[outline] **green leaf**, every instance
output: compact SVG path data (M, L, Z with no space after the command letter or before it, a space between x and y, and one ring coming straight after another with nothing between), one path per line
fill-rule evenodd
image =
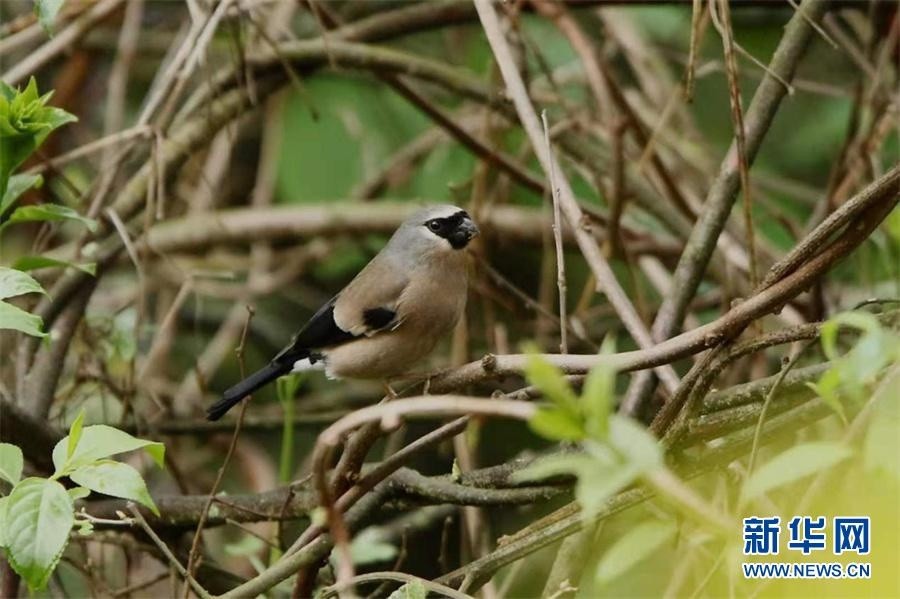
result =
M20 481L24 463L23 454L20 448L14 445L7 443L0 443L0 478L5 480L14 485Z
M5 192L0 200L0 218L7 211L24 192L33 187L40 187L43 182L43 177L40 175L16 174L9 178Z
M859 329L867 333L874 333L880 331L880 325L877 319L874 315L864 312L856 311L858 312L847 312L836 315L823 324L820 330L820 335L823 352L830 361L837 357L836 340L839 326L847 326Z
M65 549L74 520L72 499L59 482L40 478L27 478L18 484L10 495L6 507L6 522L5 541L10 564L32 590L43 589Z
M5 536L6 526L6 514L9 498L8 496L0 497L0 549L6 546Z
M605 584L614 580L643 560L649 557L674 536L676 529L675 524L653 520L641 523L631 528L623 535L604 553L597 566L596 579L599 584Z
M560 370L536 353L529 353L526 363L525 372L527 380L536 387L551 401L564 410L574 415L579 414L580 410L577 398Z
M0 330L5 329L10 329L19 331L26 334L38 337L46 337L46 334L42 331L43 325L42 319L38 316L29 313L17 307L0 300Z
M589 520L603 509L611 497L636 481L641 472L631 464L625 463L608 464L596 461L593 469L583 471L579 477L575 490L576 498L582 509L582 515L585 520Z
M48 35L52 35L52 27L58 13L65 1L66 0L35 0L35 5L34 9L42 28L46 31Z
M24 91L18 91L5 84L0 85L0 199L5 199L7 190L12 173L20 165L37 149L54 129L68 122L76 120L74 116L61 109L45 106L51 94L39 96L35 79L32 77Z
M742 492L742 500L747 501L757 498L773 489L796 481L841 462L852 454L851 449L844 444L832 442L811 442L791 447L757 469L747 480Z
M587 443L587 453L574 453L543 456L513 475L513 482L536 482L563 475L575 476L577 480L575 491L576 499L581 506L583 515L587 520L600 511L611 496L635 481L640 474L640 470L631 464L620 461L609 449L599 444Z
M42 116L44 122L48 125L49 129L44 137L51 131L59 127L69 123L78 121L77 117L60 108L54 107L45 107ZM45 101L49 98L45 95Z
M19 95L19 99L23 105L27 106L28 105L39 101L39 97L36 80L34 76L31 76L25 90Z
M897 391L900 387L900 363L897 363L887 374L877 387L872 398L873 406L863 445L864 466L868 472L882 472L900 480L900 454L897 450L897 433L900 428L900 395Z
M162 443L140 439L122 431L106 425L91 425L83 428L81 437L71 457L67 458L68 436L57 443L51 456L58 475L87 464L118 454L143 448L161 468L164 464L164 455L165 449Z
M896 244L900 245L900 208L895 207L883 221L882 226L887 232L889 236L893 241Z
M364 530L353 538L350 548L351 559L355 565L363 565L386 562L394 559L398 553L398 549L392 544L387 541L383 532L376 527L371 527Z
M585 427L589 435L596 440L605 439L609 426L609 416L614 403L616 371L607 365L600 364L591 370L585 380L582 392L581 402L585 415ZM606 337L601 347L601 355L607 355L615 352L615 342L613 337Z
M0 79L0 107L4 106L2 100L6 100L7 111L8 113L8 105L13 99L18 91L5 82ZM3 116L3 112L0 110L0 116Z
M243 535L238 542L226 544L223 548L226 555L237 557L249 557L259 553L265 547L265 543L259 538L248 535Z
M75 487L67 490L68 494L72 499L74 501L88 497L90 494L90 489L83 487Z
M82 408L71 425L69 431L67 447L66 458L71 458L81 437L85 412L84 408Z
M97 231L97 221L84 217L71 208L57 204L39 204L19 207L12 213L8 221L0 226L0 230L13 224L24 222L50 222L68 220L73 220L82 223L91 231Z
M529 420L528 425L535 433L545 438L555 440L579 440L585 438L585 431L579 418L559 408L539 408Z
M836 412L845 423L847 422L844 407L838 393L841 383L840 369L836 366L824 371L817 383L807 383L807 386L813 390L820 398L823 402Z
M655 437L643 426L630 418L614 414L610 419L609 443L614 448L641 472L646 472L657 468L663 465L664 456L663 451Z
M69 473L69 477L75 482L93 491L116 497L133 500L149 508L154 514L159 515L158 510L149 493L145 483L139 472L130 465L109 460L104 460L99 462L83 465Z
M584 471L588 471L595 466L595 460L589 456L581 453L571 453L567 454L556 454L539 457L533 462L512 475L512 480L517 483L542 481L549 478L564 475L570 475L577 476Z
M877 376L891 360L894 346L894 338L881 329L877 329L862 336L851 350L840 360L841 371L853 386L859 388L875 380Z
M88 536L93 533L94 527L92 522L88 520L80 519L76 518L74 526L76 527L76 531L79 536Z
M19 270L4 267L0 267L0 299L8 298L31 293L36 293L47 294L42 286L33 278L29 275Z
M72 267L92 276L96 276L96 263L91 262L82 264L41 256L24 256L19 258L13 263L12 267L18 270L24 271L28 271L46 268L52 268L59 267L63 268Z
M388 599L426 599L427 595L427 591L424 585L420 581L416 580L403 585L388 596Z

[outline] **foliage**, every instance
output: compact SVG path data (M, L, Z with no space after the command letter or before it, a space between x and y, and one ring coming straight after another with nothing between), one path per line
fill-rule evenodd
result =
M130 465L108 459L112 456L143 448L161 468L165 457L162 443L146 441L105 425L83 426L83 409L73 422L67 436L58 442L53 451L54 472L49 478L31 477L22 480L23 458L20 448L7 443L0 443L0 478L13 485L11 492L0 499L0 544L14 569L33 591L44 587L64 552L72 527L77 526L81 534L89 534L92 529L91 520L87 515L75 513L74 501L86 497L91 491L132 500L146 506L154 513L158 511L139 472ZM58 480L67 477L79 486L67 490Z
M388 599L425 599L428 595L427 590L420 580L416 580L403 585L388 596Z
M78 119L64 110L46 105L53 93L49 92L42 96L38 93L36 80L32 77L24 90L20 92L0 80L0 199L0 215L21 193L39 182L39 178L35 177L20 179L10 186L10 176L46 139L50 132L65 124ZM11 189L17 196L6 195Z
M34 11L38 18L41 25L48 34L52 34L52 27L58 13L66 0L34 0Z
M39 96L35 79L32 77L23 91L15 90L0 80L0 234L8 227L17 223L76 220L94 230L96 223L65 206L48 204L19 207L6 220L2 220L5 214L26 190L42 185L43 179L40 175L12 174L43 142L54 129L78 119L64 110L46 105L53 92ZM38 282L24 272L33 268L54 265L68 265L68 262L35 256L31 262L9 268L0 266L0 329L10 329L38 337L44 337L41 318L1 300L31 293L47 294Z
M517 474L516 479L522 481L536 481L562 475L573 475L577 477L576 496L583 510L585 518L589 518L599 510L610 496L637 480L640 476L662 467L662 452L653 436L633 420L610 412L615 400L615 371L602 364L594 368L586 378L581 396L577 397L560 371L533 352L529 357L526 372L529 382L537 387L550 402L550 406L542 406L529 421L529 425L537 433L549 439L580 442L583 452L576 453L566 452L543 457ZM604 344L604 351L611 352L613 344L608 342Z
M884 450L896 442L897 426L900 422L900 366L900 335L897 331L884 326L873 314L862 311L840 313L829 320L821 328L821 341L823 352L830 361L829 367L820 377L818 382L809 384L819 397L846 421L844 402L848 401L857 410L868 401L872 406L863 449L864 464L868 470L889 473L900 478L900 457L896 452ZM849 350L842 355L838 353L838 333L841 328L859 330L861 334Z
M746 501L759 498L773 489L799 480L812 474L825 470L850 457L853 452L843 443L823 442L811 442L789 448L769 461L754 472L743 487L742 499Z
M9 298L31 293L46 293L41 285L29 275L19 270L0 267L0 329L13 329L37 337L44 337L45 335L42 331L42 319L2 300Z
M530 382L541 390L545 397L552 402L551 406L540 408L528 423L536 433L549 439L574 441L588 438L604 440L608 433L611 409L615 399L615 371L602 364L591 370L585 381L581 399L577 398L559 370L532 351L528 359L527 375ZM603 346L601 354L610 354L614 352L614 342L608 337Z
M353 538L350 549L351 558L354 564L363 565L388 562L397 556L398 549L386 539L390 537L377 527L369 527Z
M597 567L596 578L598 583L602 584L612 581L636 564L650 556L662 545L671 540L676 531L676 527L670 522L662 522L655 520L648 520L636 526L618 539L603 555Z
M873 314L857 311L839 314L828 320L821 328L821 342L824 354L830 361L830 366L821 376L818 382L810 385L820 398L846 420L845 410L840 397L845 397L858 404L864 400L868 391L887 366L900 360L900 336L885 329ZM837 336L840 327L860 330L862 334L853 347L845 355L839 355L837 349Z

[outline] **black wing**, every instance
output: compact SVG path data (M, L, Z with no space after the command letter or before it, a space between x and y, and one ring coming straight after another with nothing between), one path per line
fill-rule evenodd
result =
M307 356L316 349L338 345L359 337L344 330L337 325L334 319L334 306L338 296L335 296L314 314L307 323L294 337L289 345L273 358L272 362L294 362Z
M264 367L227 390L221 399L208 409L206 417L210 420L218 420L232 407L253 391L291 371L295 362L305 358L312 358L316 350L342 344L361 336L346 331L338 326L334 318L334 311L337 295L314 314L300 332L295 335L290 344L280 352ZM386 307L365 309L362 315L364 323L368 330L363 334L370 334L394 324L396 312Z
M394 323L396 316L396 311L383 307L366 309L363 313L363 322L370 331L377 331L388 327Z

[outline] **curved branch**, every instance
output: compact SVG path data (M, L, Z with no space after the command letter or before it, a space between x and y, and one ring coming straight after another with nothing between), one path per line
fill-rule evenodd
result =
M785 277L737 305L714 321L657 344L650 348L608 355L580 354L559 355L549 354L543 357L570 375L584 373L596 365L605 364L621 372L640 370L675 361L716 345L757 318L778 311L786 303L807 288L866 239L900 199L900 186L891 171L855 197L853 202L865 201L869 207L835 242ZM431 388L434 392L441 393L479 382L520 374L524 371L527 356L522 353L501 356L487 355L483 359L432 377Z
M248 243L263 237L273 243L308 238L375 233L390 234L419 206L413 202L393 202L380 200L376 203L361 202L320 205L278 206L264 209L254 208L239 208L195 215L161 222L150 228L144 245L157 252L200 251L213 245ZM546 214L537 209L494 204L478 213L479 225L485 230L500 237L503 242L539 245L550 224ZM636 254L650 253L669 257L678 252L678 243L664 238L658 241L635 231L630 250ZM568 225L563 225L563 241L569 244L575 243L572 231ZM592 234L601 244L605 238L600 230Z
M719 238L731 213L740 185L740 166L738 158L738 140L736 136L722 162L718 175L710 188L703 208L692 230L681 258L673 274L672 283L673 293L667 295L655 318L651 331L654 339L658 341L671 337L681 326L688 305L695 294L712 258ZM790 81L814 31L815 22L821 20L828 7L828 3L814 0L805 0L788 23L765 76L757 88L744 119L746 127L743 137L744 152L747 165L752 163L787 91L781 81ZM652 373L643 373L631 383L621 409L624 413L637 414L655 386L655 379Z

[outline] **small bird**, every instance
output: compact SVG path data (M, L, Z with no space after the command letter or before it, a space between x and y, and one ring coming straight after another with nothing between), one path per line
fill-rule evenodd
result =
M225 391L221 399L207 410L208 420L217 420L250 393L285 374L313 369L323 369L330 378L380 379L385 381L408 372L413 365L432 351L440 339L452 330L464 310L467 294L467 262L464 250L480 231L465 210L452 205L437 205L417 211L399 227L385 246L344 289L318 310L287 346L264 367Z

